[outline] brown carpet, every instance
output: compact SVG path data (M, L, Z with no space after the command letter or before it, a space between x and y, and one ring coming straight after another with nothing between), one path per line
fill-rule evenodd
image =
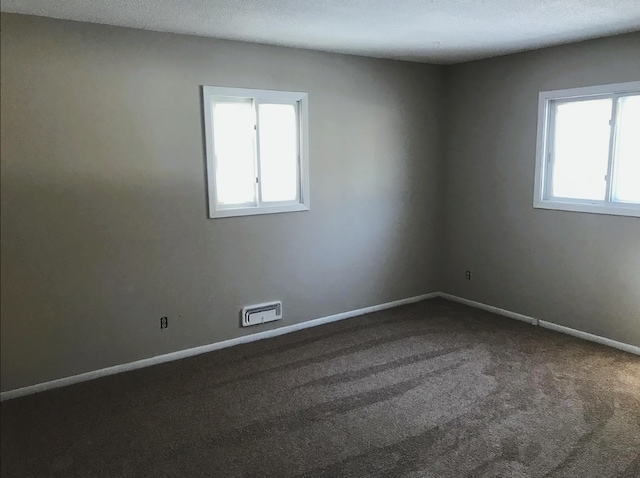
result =
M267 340L4 402L1 406L1 477L355 477L512 477L640 477L640 357L438 299L376 313Z

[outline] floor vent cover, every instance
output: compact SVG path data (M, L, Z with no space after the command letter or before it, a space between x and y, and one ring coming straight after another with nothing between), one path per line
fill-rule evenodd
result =
M243 327L257 325L282 319L282 302L278 301L266 303L248 306L244 307L241 312L242 324Z

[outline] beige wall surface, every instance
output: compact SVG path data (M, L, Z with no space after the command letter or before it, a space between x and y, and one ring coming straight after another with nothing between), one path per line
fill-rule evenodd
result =
M445 187L443 225L447 235L443 267L443 287L446 292L640 347L640 218L536 209L532 207L536 145L537 99L540 91L640 80L640 34L636 33L454 66L447 69L448 101L445 129L447 137L445 149ZM465 270L472 270L472 281L465 281Z
M443 87L442 67L346 56L15 15L2 14L1 63L1 247L1 371L3 391L342 312L438 290L436 214L440 203L440 109ZM309 92L311 211L213 220L207 216L200 84ZM283 300L284 320L264 327L239 329L240 307L268 300ZM159 317L169 316L169 328L160 331Z

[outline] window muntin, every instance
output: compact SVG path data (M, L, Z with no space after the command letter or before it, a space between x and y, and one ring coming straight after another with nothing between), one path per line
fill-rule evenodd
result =
M205 86L203 90L210 218L307 210L309 205L307 95L303 93L213 87Z
M640 82L539 93L538 148L536 160L536 177L534 207L575 211L640 216Z

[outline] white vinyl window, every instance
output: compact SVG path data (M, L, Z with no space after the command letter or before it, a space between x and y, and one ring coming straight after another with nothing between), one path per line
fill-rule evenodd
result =
M308 137L308 103L307 94L303 93L203 86L203 93L209 204L209 217L213 218L309 210Z
M541 92L539 96L538 121L538 135L534 200L534 207L549 209L632 216L640 216L640 82L625 83L555 91Z

